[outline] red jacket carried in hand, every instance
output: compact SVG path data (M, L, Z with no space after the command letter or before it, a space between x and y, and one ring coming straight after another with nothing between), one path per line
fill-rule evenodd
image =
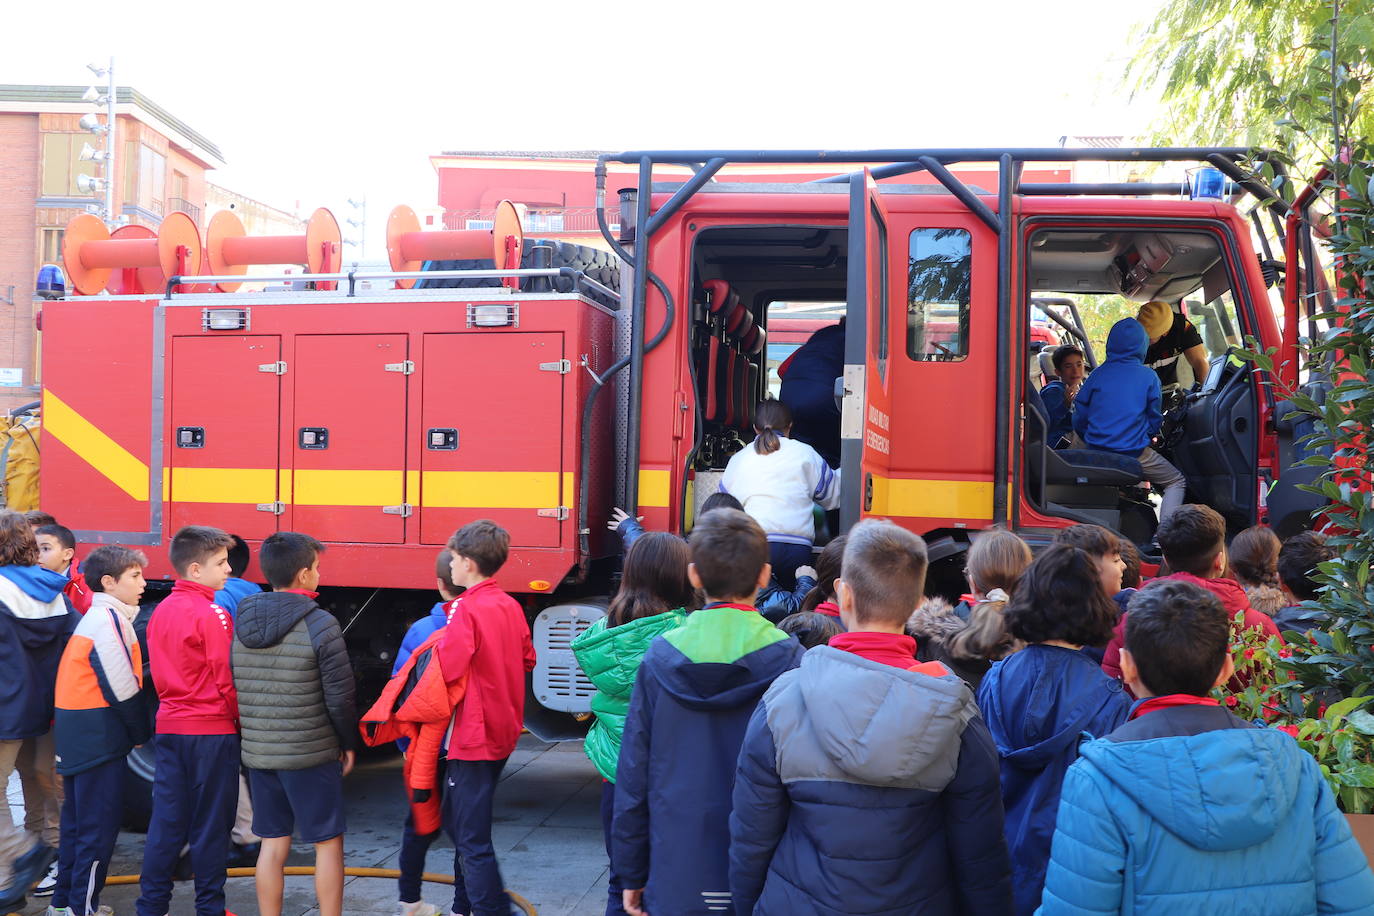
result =
M1213 578L1205 579L1186 572L1179 572L1158 581L1172 580L1186 582L1209 591L1221 601L1229 620L1238 612L1244 610L1244 627L1262 629L1267 636L1279 636L1280 632L1269 616L1253 609L1243 588L1236 581L1226 578ZM1128 613L1123 613L1114 630L1113 638L1106 648L1101 667L1106 674L1119 680L1121 676L1120 661L1120 651L1124 644L1124 633Z
M435 647L443 637L443 630L433 633L416 648L389 682L374 705L359 721L364 743L374 746L402 739L409 741L403 769L403 776L413 815L415 832L423 837L440 829L439 763L444 735L465 692L466 677L448 685Z
M526 689L525 675L535 667L536 656L522 606L500 588L492 578L468 588L457 600L456 606L439 644L438 653L446 681L451 685L468 676L467 690L455 713L447 744L448 760L503 760L513 752L523 726L523 712Z
M148 624L146 637L153 681L160 701L156 722L157 734L202 735L237 734L238 709L236 692L230 666L230 655L233 638L233 622L228 613L213 602L214 589L184 580L177 580L170 595L157 606Z
M79 566L74 560L66 572L69 578L67 585L63 587L63 592L76 610L83 615L88 611L92 604L93 594L80 570Z

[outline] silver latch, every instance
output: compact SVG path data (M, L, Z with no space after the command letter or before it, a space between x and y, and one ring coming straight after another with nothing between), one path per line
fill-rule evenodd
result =
M556 361L539 363L539 371L546 371L557 372L561 374L568 374L571 370L572 366L570 359L563 359Z
M569 516L569 508L561 506L554 508L537 509L537 516L543 518L551 518L560 521L566 520Z
M409 375L413 373L415 368L415 363L411 360L394 363L389 363L384 365L384 371L391 372L398 372L404 375Z
M274 374L280 376L287 373L287 365L286 361L278 361L273 363L261 364L257 367L259 372Z
M275 515L282 515L285 511L285 504L279 501L277 502L258 504L256 506L256 511L265 512L269 512Z
M413 505L408 503L398 504L400 505L383 506L381 510L384 514L397 515L403 518L409 518L413 513Z

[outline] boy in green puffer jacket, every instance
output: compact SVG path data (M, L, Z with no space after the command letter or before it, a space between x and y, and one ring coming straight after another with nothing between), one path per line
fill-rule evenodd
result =
M688 579L689 550L685 540L663 532L650 532L638 536L626 554L620 588L604 617L573 641L572 648L580 666L599 691L591 703L596 718L586 738L584 751L603 777L601 808L604 835L609 858L616 772L630 696L641 661L654 639L683 625L688 610L695 607L695 593ZM623 916L621 882L612 868L608 884L607 916Z

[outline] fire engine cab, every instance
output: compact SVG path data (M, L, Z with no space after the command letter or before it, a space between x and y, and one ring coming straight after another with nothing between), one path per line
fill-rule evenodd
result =
M935 588L957 588L962 553L979 530L1003 525L1040 544L1077 521L1107 525L1149 550L1157 512L1137 461L1106 453L1052 447L1038 390L1049 369L1035 354L1056 339L1082 347L1090 370L1104 355L1080 316L1085 296L1133 316L1140 302L1162 298L1196 324L1207 350L1208 372L1169 389L1160 447L1188 479L1188 499L1217 508L1232 532L1264 520L1282 530L1304 525L1312 508L1285 403L1239 348L1277 349L1285 380L1297 384L1296 345L1301 308L1316 313L1297 263L1308 220L1259 178L1251 150L1212 149L635 152L603 157L596 172L604 238L620 259L619 280L555 262L559 250L524 238L512 207L486 232L421 232L407 207L392 212L388 274L340 271L337 225L321 210L303 238L251 239L228 218L200 235L189 220L167 219L156 238L110 236L97 221L79 218L67 232L65 256L73 294L43 306L43 506L89 542L140 544L153 559L148 577L172 578L164 547L182 524L215 524L256 544L275 530L304 530L326 543L323 601L340 617L360 671L386 672L405 626L431 602L434 554L460 524L486 516L511 531L512 554L498 581L525 600L541 657L532 684L531 723L543 735L563 735L564 713L584 714L592 691L569 654L568 641L602 613L596 600L611 591L619 542L605 527L614 505L643 516L645 526L685 534L732 452L751 439L752 413L785 353L770 347L774 330L795 332L807 302L845 322L845 361L834 390L842 408L839 518L818 522L818 542L866 516L890 518L931 542ZM1044 184L1020 179L1027 164L1088 159L1201 163L1235 182L1226 199L1188 199L1177 184ZM713 179L730 162L834 163L834 177L799 185L730 184ZM311 289L235 292L249 263L304 263ZM605 215L606 161L638 165L638 187L619 190L619 214ZM1270 299L1277 269L1265 223L1280 231L1290 260L1285 300ZM689 165L696 174L678 185L654 182L656 164Z

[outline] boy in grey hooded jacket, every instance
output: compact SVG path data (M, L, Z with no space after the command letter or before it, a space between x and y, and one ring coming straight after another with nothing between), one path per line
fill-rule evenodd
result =
M756 709L742 746L731 814L730 887L737 916L809 913L817 914L1008 913L1011 909L1010 867L1005 842L996 750L966 684L938 662L917 663L915 640L902 631L908 615L921 596L927 563L924 542L890 522L866 521L851 529L836 590L847 632L806 653L800 668L778 677Z

